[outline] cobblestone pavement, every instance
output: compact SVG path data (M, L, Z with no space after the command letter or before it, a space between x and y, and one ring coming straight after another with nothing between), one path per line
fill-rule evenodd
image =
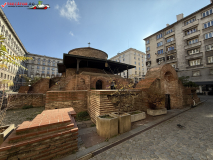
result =
M206 160L213 160L213 96L200 96L201 100L206 99L208 100L197 107L183 113L169 120L162 123L157 126L134 137L104 152L103 152L92 158L89 160L144 160L151 160L159 159L166 160L197 160L201 159ZM177 124L180 124L184 126L182 129L177 127Z

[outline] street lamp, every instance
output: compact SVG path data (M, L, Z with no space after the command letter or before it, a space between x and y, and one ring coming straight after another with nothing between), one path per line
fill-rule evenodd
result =
M30 85L31 81L31 80L29 80L29 85L27 86L32 86Z

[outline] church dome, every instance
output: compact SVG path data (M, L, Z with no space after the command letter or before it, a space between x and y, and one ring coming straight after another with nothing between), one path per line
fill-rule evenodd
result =
M108 54L100 50L94 48L88 47L84 47L86 48L77 48L69 51L68 54L83 56L87 57L96 58L102 59L106 59L108 58Z

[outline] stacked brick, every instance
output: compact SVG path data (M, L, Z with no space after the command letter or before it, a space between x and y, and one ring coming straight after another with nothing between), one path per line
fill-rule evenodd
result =
M48 91L46 94L46 102L45 109L52 109L65 108L72 107L76 112L77 113L88 110L87 109L87 91L80 90L78 91Z
M44 111L40 114L32 121L26 121L21 124L16 130L12 132L8 138L4 141L0 147L0 160L5 160L9 159L13 160L47 160L62 156L62 155L72 153L78 150L77 141L78 129L74 118L76 114L72 108L63 108L65 109L49 110Z
M18 93L20 94L14 94L8 95L8 106L10 109L14 109L21 108L24 106L27 106L32 105L34 107L38 107L45 106L45 102L46 96L43 94L38 94L34 93L28 94Z

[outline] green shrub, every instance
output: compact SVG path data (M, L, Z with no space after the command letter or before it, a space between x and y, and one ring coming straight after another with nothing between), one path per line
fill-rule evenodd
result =
M83 118L89 116L88 112L86 111L82 112L79 112L77 115L78 118Z
M26 105L22 107L22 109L26 109L33 108L33 106L31 105Z

